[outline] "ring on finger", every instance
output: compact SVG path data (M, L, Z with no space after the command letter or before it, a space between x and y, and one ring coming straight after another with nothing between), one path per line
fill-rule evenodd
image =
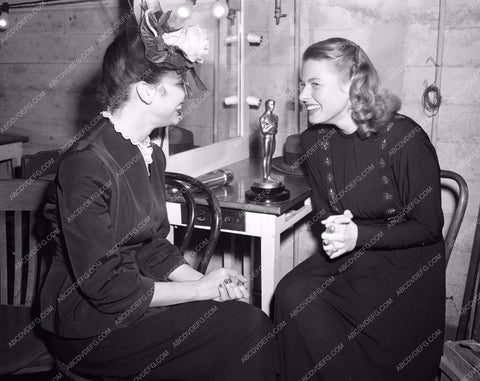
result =
M330 225L332 226L330 226L325 230L329 233L334 233L335 231L335 225Z

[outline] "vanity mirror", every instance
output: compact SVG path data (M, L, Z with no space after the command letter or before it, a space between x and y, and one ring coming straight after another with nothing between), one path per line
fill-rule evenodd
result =
M160 4L165 12L172 10L172 17L184 26L198 25L207 30L209 42L209 52L204 61L196 70L198 75L207 88L207 91L197 91L195 98L186 99L183 108L184 117L178 126L172 126L165 129L163 139L155 139L156 142L160 142L167 157L167 170L196 176L244 159L248 157L248 138L244 133L246 106L244 100L245 89L242 58L244 54L245 44L243 36L244 0L173 0L167 1L161 0ZM190 13L189 18L180 19L185 9ZM159 131L160 137L164 131Z

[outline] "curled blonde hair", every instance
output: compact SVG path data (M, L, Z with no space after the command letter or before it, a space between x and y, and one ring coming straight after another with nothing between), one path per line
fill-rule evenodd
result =
M349 95L351 103L351 117L358 127L357 133L364 138L379 134L392 115L400 109L401 103L399 98L382 87L377 71L367 55L362 48L350 40L342 38L331 38L310 45L303 55L303 61L310 60L328 60L332 62L338 71L343 81L351 81L351 85Z

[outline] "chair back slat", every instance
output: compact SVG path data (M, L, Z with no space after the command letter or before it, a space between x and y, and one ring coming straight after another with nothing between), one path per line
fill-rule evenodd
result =
M7 304L8 295L7 262L7 242L6 223L5 212L0 210L0 304L4 305Z
M23 252L22 211L15 210L14 215L14 233L15 237L14 242L14 256L15 260L14 265L14 282L13 301L13 305L17 306L21 305L22 285L22 266L17 266L17 263L21 263Z
M28 306L32 305L36 288L39 249L35 232L37 225L36 217L43 204L48 186L52 182L44 180L27 181L17 179L13 180L0 180L0 260L1 304ZM13 279L7 278L12 275Z
M32 306L35 289L37 274L37 264L39 260L38 255L39 249L39 245L34 235L34 230L36 221L35 214L31 212L29 222L29 230L28 249L22 261L23 262L28 264L27 285L25 299L25 305Z
M51 181L37 179L29 184L29 180L15 179L13 180L1 180L0 210L4 211L9 210L36 211L41 205L44 199L44 195L46 188Z

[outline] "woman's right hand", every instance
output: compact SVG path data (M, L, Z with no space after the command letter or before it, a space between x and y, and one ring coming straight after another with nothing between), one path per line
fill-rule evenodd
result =
M216 301L222 301L235 300L249 297L249 293L245 285L247 279L236 271L231 269L222 268L217 270L212 271L197 281L200 288L201 299L212 299Z
M358 226L352 221L353 215L349 210L345 210L342 215L333 215L320 222L325 225L325 232L321 234L324 252L332 259L336 258L353 250L356 244L358 236Z

